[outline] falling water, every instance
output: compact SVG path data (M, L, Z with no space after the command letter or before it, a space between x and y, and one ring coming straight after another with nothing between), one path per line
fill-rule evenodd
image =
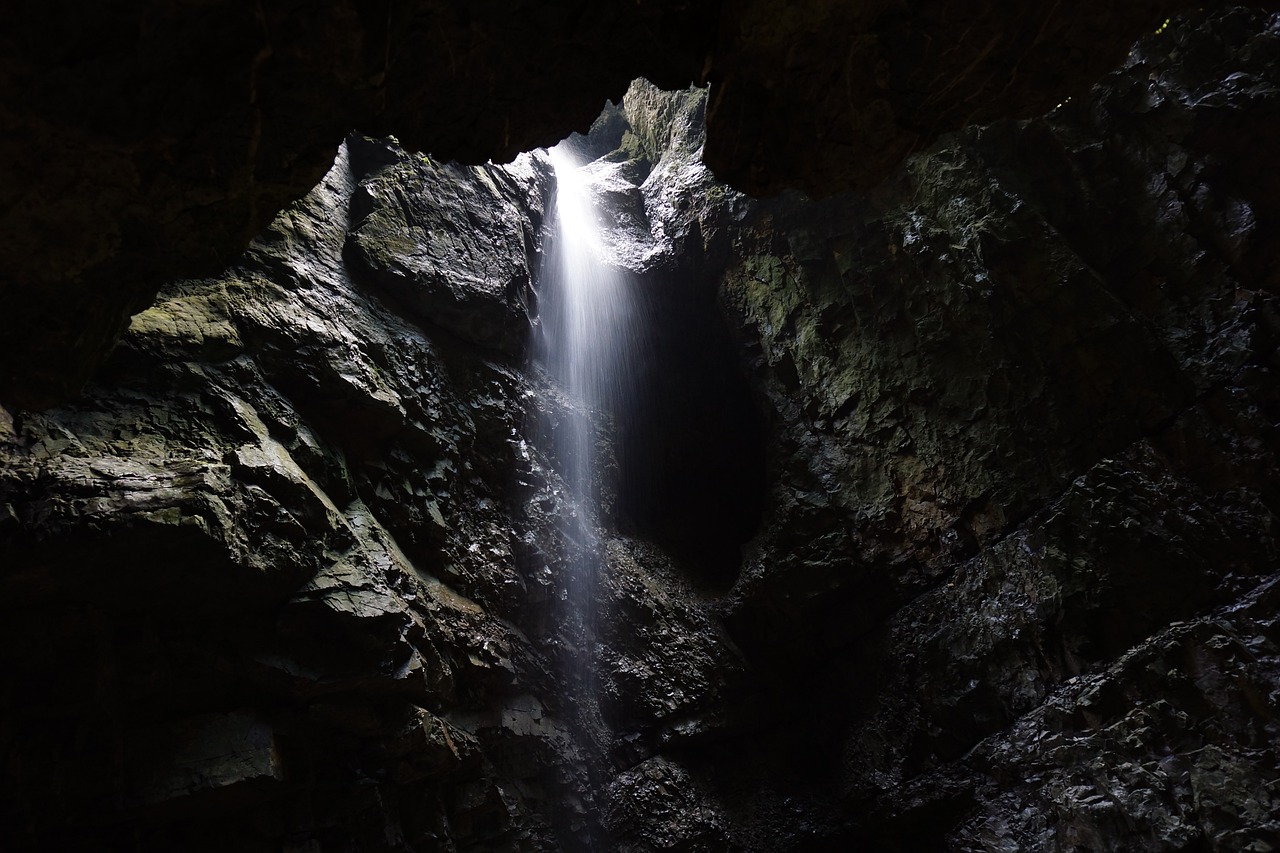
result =
M553 431L552 440L572 509L564 515L562 532L573 556L560 569L567 600L566 616L580 622L572 673L588 694L595 679L591 658L595 640L596 592L604 559L603 547L596 534L599 521L601 495L609 490L596 438L607 413L627 397L626 368L632 346L634 314L629 273L609 263L603 216L607 214L596 194L597 169L611 164L582 165L564 143L549 151L556 178L555 214L550 226L549 249L541 280L542 356L549 373L565 394L567 415ZM590 704L593 696L578 697Z

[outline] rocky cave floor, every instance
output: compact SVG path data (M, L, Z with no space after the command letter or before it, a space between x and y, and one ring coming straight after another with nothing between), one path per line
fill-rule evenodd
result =
M528 356L552 175L543 154L478 168L439 163L385 141L349 136L323 183L279 216L225 275L168 285L76 402L39 412L0 408L2 818L8 849L377 851L620 850L1270 851L1280 844L1280 576L1277 572L1280 236L1280 19L1238 9L1181 19L1137 44L1122 69L1042 118L968 128L917 154L874 191L813 202L794 196L756 202L717 183L699 161L705 95L635 86L582 143L618 166L615 232L638 246L636 274L652 312L652 361L638 367L648 414L602 422L599 438L624 486L603 485L596 614L565 604L557 569L590 544L564 534L569 502L551 441L572 405ZM583 655L596 673L589 694L579 682Z

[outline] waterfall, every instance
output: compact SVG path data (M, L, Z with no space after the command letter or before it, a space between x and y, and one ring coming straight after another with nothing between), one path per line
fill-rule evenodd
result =
M606 233L607 208L597 188L612 163L581 164L565 142L549 151L556 178L554 215L549 223L548 244L540 285L542 337L540 347L543 364L564 395L566 413L549 436L572 509L562 515L562 533L572 556L559 568L567 601L562 616L577 623L576 649L571 668L585 695L576 698L589 707L594 704L592 655L596 636L596 595L604 560L604 547L598 536L602 497L611 490L597 439L610 413L627 402L627 365L634 349L632 276L610 261Z

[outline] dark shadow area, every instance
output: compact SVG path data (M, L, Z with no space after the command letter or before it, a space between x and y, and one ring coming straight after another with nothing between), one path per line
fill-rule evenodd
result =
M617 407L620 524L662 546L696 576L718 585L732 583L741 565L740 547L758 528L765 494L765 436L762 416L756 408L734 344L709 287L688 285L643 288L648 326L645 344L633 367L634 396Z

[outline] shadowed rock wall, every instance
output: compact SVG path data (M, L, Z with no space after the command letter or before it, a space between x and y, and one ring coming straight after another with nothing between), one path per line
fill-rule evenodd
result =
M1041 119L971 129L911 159L904 174L867 198L760 207L755 241L723 280L724 303L754 332L761 387L774 412L772 505L727 606L731 635L770 675L776 714L757 724L750 751L729 739L716 777L756 807L740 813L769 832L831 814L841 818L813 834L835 849L855 842L890 850L1236 850L1269 843L1277 830L1276 669L1276 278L1273 228L1280 211L1267 161L1242 148L1276 136L1278 22L1260 14L1235 11L1204 25L1179 23L1141 43L1116 75ZM739 779L777 780L798 764L814 805L784 805Z

